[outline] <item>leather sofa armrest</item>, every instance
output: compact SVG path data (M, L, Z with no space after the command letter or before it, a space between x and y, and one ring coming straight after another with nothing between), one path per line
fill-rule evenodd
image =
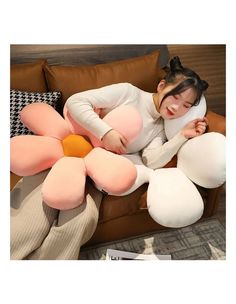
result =
M220 193L225 185L220 186L220 187L212 189L205 189L206 191L206 202L204 210L204 217L206 217L213 216L216 212L219 201L219 197ZM217 132L226 135L226 118L223 116L215 113L211 111L208 111L206 116L208 120L209 123L207 128L207 132Z
M10 189L11 191L16 184L22 177L15 174L11 172L10 173Z
M224 135L226 135L226 120L224 116L218 114L213 112L214 111L208 111L206 116L208 120L209 124L207 128L207 132L216 132L220 133Z

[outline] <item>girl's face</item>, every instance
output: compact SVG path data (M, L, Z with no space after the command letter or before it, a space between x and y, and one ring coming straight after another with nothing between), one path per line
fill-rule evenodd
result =
M182 116L189 111L189 110L193 104L196 98L196 92L193 88L189 88L182 92L182 93L171 96L166 97L162 103L159 109L159 112L164 119L174 119ZM166 85L159 93L160 100L171 90L177 85Z

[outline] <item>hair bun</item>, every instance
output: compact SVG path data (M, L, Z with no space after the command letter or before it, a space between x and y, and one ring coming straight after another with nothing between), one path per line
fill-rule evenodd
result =
M201 82L202 90L205 91L208 87L209 86L207 82L205 80L201 80Z
M170 61L170 69L172 72L176 72L181 71L184 69L182 65L178 56L173 57Z

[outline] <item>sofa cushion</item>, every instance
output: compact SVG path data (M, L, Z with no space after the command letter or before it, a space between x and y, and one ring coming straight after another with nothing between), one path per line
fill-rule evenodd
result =
M11 65L10 74L10 88L12 89L24 91L41 92L45 92L47 91L47 87L45 78L43 68L46 62L46 60L39 60L33 63L19 64Z
M41 102L46 103L50 105L56 109L57 103L60 99L61 95L60 92L53 92L39 93L22 91L14 90L10 90L10 137L20 135L33 134L29 129L24 126L20 119L20 112L25 106L34 102Z
M60 90L62 93L62 100L64 104L71 95L76 93L105 86L110 84L122 82L128 82L146 91L155 92L158 83L165 73L164 71L160 69L158 61L160 53L158 50L150 54L129 59L117 61L111 63L94 65L92 66L53 66L45 65L44 68L48 86L51 91Z
M119 196L105 195L102 201L99 212L99 223L107 222L108 221L124 216L136 214L142 212L143 212L147 209L146 204L143 206L140 205L140 200L142 196L146 194L148 184L143 184L143 185L130 194L125 196Z

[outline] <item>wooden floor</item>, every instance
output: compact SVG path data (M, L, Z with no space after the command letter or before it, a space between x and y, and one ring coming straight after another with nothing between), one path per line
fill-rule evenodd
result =
M207 100L208 108L212 110L217 113L225 116L226 112L226 96L225 92L226 76L226 45L184 45L180 44L178 45L167 45L170 55L170 57L179 56L183 65L192 69L198 73L202 79L206 80L209 84L209 87L205 95Z

